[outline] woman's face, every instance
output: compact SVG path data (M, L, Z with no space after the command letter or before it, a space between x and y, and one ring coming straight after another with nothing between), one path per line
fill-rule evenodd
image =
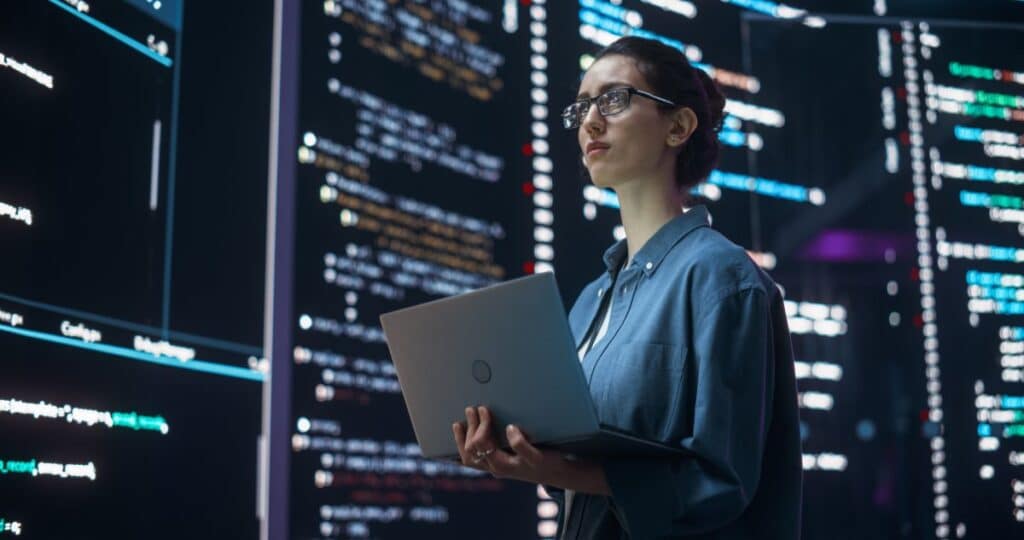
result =
M578 141L585 165L594 184L600 187L614 188L634 180L665 175L672 176L676 151L667 144L673 122L671 115L663 114L654 101L634 94L627 109L615 115L603 117L598 110L596 103L592 103L578 130ZM632 58L620 55L608 55L594 62L585 74L579 89L578 98L593 98L613 88L627 86L657 94L647 84Z

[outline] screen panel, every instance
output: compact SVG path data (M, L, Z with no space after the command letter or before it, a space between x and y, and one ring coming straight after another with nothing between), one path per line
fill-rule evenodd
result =
M5 374L0 385L0 424L5 435L0 455L0 530L29 538L86 537L256 537L257 453L265 363L262 346L271 9L270 2L208 5L176 1L52 1L5 6L0 21L0 114L5 120L0 135L0 225L5 263L0 271L0 326ZM224 20L236 20L243 29L228 37L221 29Z
M535 200L530 179L529 97L521 83L528 73L525 34L518 30L519 5L513 5L511 16L496 3L327 1L302 5L296 168L292 350L290 533L293 538L407 538L413 536L475 537L482 534L499 539L537 536L537 487L503 482L477 471L423 459L419 452L377 317L383 312L496 283L535 270L528 255L536 243L526 231Z
M295 140L297 184L293 338L291 529L293 536L398 537L413 530L460 534L479 523L475 503L507 504L503 518L544 539L554 533L553 511L541 493L508 484L477 497L472 489L439 495L433 482L417 490L405 483L423 474L376 318L382 312L536 271L556 270L564 301L569 305L584 285L604 270L599 255L622 234L615 195L588 185L573 133L561 130L557 113L572 100L581 75L598 49L624 34L657 38L678 48L719 83L728 99L720 167L692 195L710 206L715 227L749 252L784 288L797 357L805 467L804 537L959 536L976 529L953 519L953 484L934 480L948 458L936 434L950 428L931 417L949 413L933 393L934 357L925 350L935 327L922 303L939 302L938 286L924 287L920 211L914 168L927 144L910 134L909 85L894 83L906 61L897 42L884 45L881 36L903 33L900 20L869 15L942 15L940 8L903 2L779 3L735 1L699 3L650 0L490 3L453 2L327 3L303 7L298 136ZM475 227L479 250L431 237L446 230L430 220ZM960 225L972 220L933 206L928 211ZM409 472L396 474L381 463L399 456ZM963 36L985 35L970 25L949 32ZM1008 521L969 535L1010 530ZM466 475L465 471L432 472L433 477ZM971 436L957 435L958 444L976 444ZM977 43L948 46L966 52ZM853 15L816 15L817 9ZM984 492L972 485L961 496Z
M907 525L925 537L987 538L1012 535L1021 528L1019 453L1016 414L1019 373L1015 358L1015 246L1021 241L1014 203L1018 195L1020 114L1013 47L1022 38L1020 26L833 16L826 27L813 29L762 19L750 20L750 48L759 75L772 84L774 98L791 110L794 132L782 143L795 150L788 155L759 154L759 166L802 171L828 179L830 200L820 212L794 217L763 213L765 229L775 231L769 245L780 261L776 274L781 283L805 290L825 286L824 294L847 299L850 343L830 352L844 354L842 385L831 385L830 422L820 422L821 412L805 411L805 452L827 446L847 456L847 482L830 485L857 494L852 500L808 474L806 488L823 496L806 501L805 508L819 516L844 503L861 507L861 513L849 517L863 533L882 534L907 516L917 516ZM823 537L835 523L807 523L805 531ZM807 347L804 336L793 336L798 355ZM780 55L802 62L778 63Z

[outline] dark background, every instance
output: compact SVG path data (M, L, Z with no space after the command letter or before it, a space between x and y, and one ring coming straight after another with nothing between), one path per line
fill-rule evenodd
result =
M783 129L744 122L742 129L764 137L761 152L724 146L719 170L825 189L828 203L818 207L722 188L721 200L708 202L717 229L746 249L773 253L778 264L768 271L792 300L844 306L848 332L833 338L794 333L797 360L842 365L841 382L801 379L799 389L830 393L836 401L832 411L801 410L804 453L838 452L849 460L844 471L805 471L804 539L960 537L1011 539L1024 531L1015 518L1009 483L1024 474L1007 462L1008 451L1023 451L1019 438L1003 438L998 453L979 453L974 382L984 380L987 394L1024 395L1021 385L1000 381L997 329L1022 323L1021 316L983 315L977 328L967 321L964 273L970 268L1021 274L1014 264L954 259L935 278L944 421L929 421L909 148L899 143L900 170L885 172L884 139L907 131L906 100L897 99L895 131L881 126L880 89L906 87L899 45L893 45L893 77L878 75L877 30L898 32L900 20L927 21L943 42L928 62L939 84L1024 95L1018 85L954 78L941 68L951 61L1024 71L1024 32L1008 23L1024 23L1024 4L1007 0L946 2L888 0L884 18L877 17L874 0L793 2L815 13L836 14L822 30L766 17L731 3L697 2L698 18L687 20L637 0L624 0L622 6L643 13L645 29L700 46L707 64L760 78L756 95L725 86L726 97L780 110L787 116ZM91 14L141 41L151 32L168 41L175 68L166 69L46 1L0 7L0 52L55 75L55 89L48 90L8 68L0 68L0 201L33 210L33 226L0 218L0 309L26 314L26 329L59 335L58 322L66 318L103 330L106 343L129 348L132 333L196 348L203 360L244 368L261 356L264 333L348 358L388 359L384 344L263 326L270 102L272 2L186 2L180 34L122 1L95 0ZM2 332L0 336L0 397L165 416L171 428L167 435L13 415L0 415L0 459L96 463L98 480L0 475L0 519L20 521L26 538L254 538L262 383L153 365ZM298 127L352 145L356 107L325 90L328 76L453 126L460 142L504 158L503 178L493 185L427 163L421 170L375 159L369 169L372 186L502 225L506 233L493 253L507 280L533 269L530 134L529 2L517 2L520 30L512 35L500 30L501 2L476 2L496 18L490 25L472 25L506 60L499 73L506 84L491 102L480 102L358 46L351 27L323 16L324 2L305 2L301 9L300 77L283 83L297 90ZM535 487L506 483L483 492L379 489L380 498L446 507L450 514L445 524L333 522L340 526L323 535L321 505L350 505L371 490L315 489L312 475L322 467L319 451L290 454L290 527L292 538L539 538ZM558 111L576 95L581 57L599 49L579 36L578 2L547 1L548 140L554 165L554 267L567 308L585 284L603 272L601 257L619 220L615 209L599 208L593 221L582 214L584 178L574 135L560 128ZM279 209L297 217L293 260L273 259L276 266L295 265L295 284L286 294L295 311L345 321L345 290L323 284L323 252L373 240L367 234L339 228L337 212L317 200L324 172L296 164L296 207ZM345 438L414 442L401 396L365 393L324 404L313 398L322 370L276 357L294 368L288 416L337 421ZM958 204L960 189L1021 195L1020 186L946 180L943 189L928 188L932 255L938 226L953 240L1020 247L1020 234L1013 223L990 223L984 210ZM1020 161L985 157L979 144L952 140L953 123L1022 133L1021 123L942 115L924 128L925 148L938 147L946 161L1021 170ZM360 293L357 322L373 327L380 313L436 297L416 291L395 302ZM159 208L148 209L152 119L163 120ZM935 440L942 437L948 516L938 519ZM818 249L840 237L859 239L854 257L827 257ZM341 63L328 63L326 35L333 30L344 35ZM984 464L996 467L993 480L978 478Z
M79 322L102 332L104 344L132 349L132 334L194 348L200 360L239 367L262 355L272 2L186 2L180 33L124 1L91 1L89 15L144 43L150 33L167 42L174 67L168 69L49 2L14 2L0 7L0 51L55 76L52 91L5 67L0 75L0 201L33 210L33 226L5 219L0 222L0 309L25 315L25 329L59 335L60 320ZM0 418L0 459L96 464L97 479L0 475L0 519L21 522L23 538L256 538L257 441L261 417L261 382L134 361L123 357L2 333L0 337L0 394L2 398L162 416L171 427L168 433L76 424L59 420L7 414ZM152 125L158 117L162 122L158 210L149 210ZM173 211L170 183L174 168Z

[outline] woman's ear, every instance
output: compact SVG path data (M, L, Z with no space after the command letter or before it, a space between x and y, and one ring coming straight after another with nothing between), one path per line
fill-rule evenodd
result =
M694 112L688 107L683 107L673 113L671 117L672 123L666 139L666 144L671 147L678 147L684 144L690 137L697 127L698 121Z

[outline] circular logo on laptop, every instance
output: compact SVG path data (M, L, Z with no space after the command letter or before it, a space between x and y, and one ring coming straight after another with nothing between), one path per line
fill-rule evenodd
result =
M478 382L483 384L488 382L491 378L491 368L487 363L481 360L475 360L472 365L472 372L473 376Z

